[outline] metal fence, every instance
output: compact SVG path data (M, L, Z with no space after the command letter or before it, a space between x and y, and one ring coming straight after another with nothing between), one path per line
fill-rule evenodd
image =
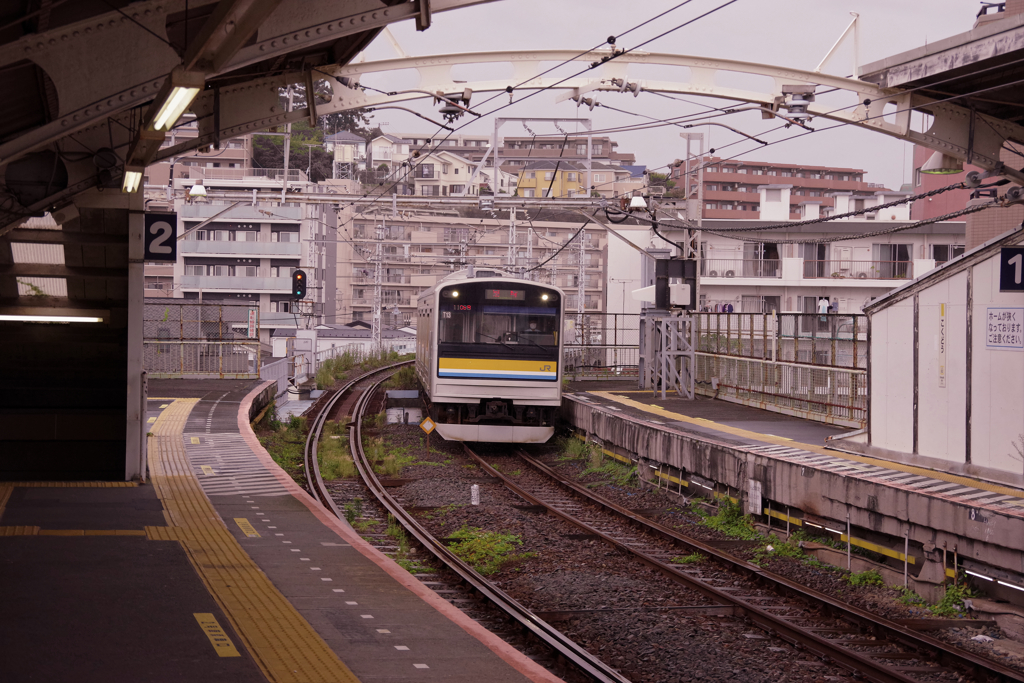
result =
M203 377L249 379L257 378L260 372L259 315L256 311L254 338L249 337L250 306L244 305L232 305L168 300L157 304L145 303L143 328L144 340L144 366L151 377L170 378L187 377Z
M867 317L863 315L696 313L697 375L697 392L806 418L853 427L865 427L867 416L867 361L869 334Z
M565 315L566 323L563 365L563 376L576 380L593 380L638 377L640 315L617 313L586 313L582 315L566 311Z
M697 351L710 354L842 368L866 369L869 337L867 316L862 314L748 313L695 313Z
M778 278L782 277L781 259L715 259L701 259L701 278L724 278L745 277Z

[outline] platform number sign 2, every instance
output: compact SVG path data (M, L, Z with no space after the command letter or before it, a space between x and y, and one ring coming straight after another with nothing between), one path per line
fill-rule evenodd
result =
M144 256L145 261L152 261L175 262L177 257L177 238L176 234L177 218L176 213L146 213L145 221L144 243L145 247Z
M1014 291L1024 291L1024 247L1005 247L1001 249L1000 258L999 291L1003 292Z

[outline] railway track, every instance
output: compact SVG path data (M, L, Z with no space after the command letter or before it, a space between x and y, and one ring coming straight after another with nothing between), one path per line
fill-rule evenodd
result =
M850 671L855 679L900 683L959 680L1024 681L1019 672L842 602L732 556L718 548L683 535L639 513L621 507L564 478L542 462L520 451L517 455L547 481L522 486L466 446L467 455L489 476L527 503L580 529L584 534L629 555L697 594L714 606L697 608L703 613L734 617L752 625L831 665ZM426 553L415 557L423 561L428 554L439 569L414 568L414 574L442 596L512 642L520 632L545 645L548 654L535 657L553 669L569 670L581 680L620 681L628 680L546 622L572 618L572 612L532 612L484 579L448 550L443 540L436 539L387 490L397 482L378 479L362 450L362 417L385 375L398 366L389 366L355 379L325 401L313 421L307 443L307 478L317 497L340 518L345 504L359 499L365 517L387 525L389 516L399 522ZM319 475L315 451L325 420L342 404L352 407L350 448L363 482L332 483L330 491ZM683 552L698 552L714 561L693 568L674 564L669 560ZM395 540L381 532L363 534L383 552L395 555ZM506 619L515 624L509 633Z
M997 681L1024 681L1018 672L1003 665L962 650L835 599L732 556L705 543L689 538L636 512L624 508L561 476L541 461L519 450L519 457L547 479L544 483L523 486L490 465L486 459L464 445L467 454L489 475L496 478L525 501L540 507L609 545L712 600L765 631L853 673L855 677L873 681L906 683L941 679L943 674L966 674L974 680ZM686 569L669 561L679 551L700 553L714 560L715 568ZM666 552L665 542L678 550Z
M309 430L304 457L309 486L313 495L339 518L344 518L342 511L346 502L361 499L365 517L385 524L387 515L396 520L417 543L443 565L449 575L428 571L413 574L443 597L508 640L526 639L543 645L546 651L540 656L520 644L520 648L548 667L571 673L571 679L612 683L630 683L627 679L494 586L449 550L443 541L433 537L390 494L381 479L377 477L362 448L362 418L386 374L403 364L382 368L357 378L342 387L320 405ZM350 443L353 458L361 478L361 483L351 482L329 489L320 475L316 451L324 425L340 400L348 401L356 389L363 389L352 404ZM383 552L393 555L397 548L387 535L362 533ZM496 620L494 611L500 612L503 621L514 623L513 633Z

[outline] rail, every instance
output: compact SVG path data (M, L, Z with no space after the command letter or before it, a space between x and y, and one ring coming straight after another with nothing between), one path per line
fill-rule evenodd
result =
M362 448L361 435L361 418L380 380L370 387L360 396L355 405L351 424L350 445L354 462L364 482L390 514L425 548L462 578L468 585L518 623L522 629L539 639L592 680L610 683L630 683L627 679L504 593L494 587L423 528L387 491L369 465ZM316 463L315 446L324 422L318 415L314 448L310 449L310 439L314 439L312 428L307 443L307 453L312 450L312 457L306 460L307 472L313 471L314 475L306 477L311 484L316 481L319 493L315 494L321 500L328 499L325 504L340 517L339 513L322 483ZM336 397L320 413L323 417L328 414ZM350 387L357 379L345 387Z
M717 548L686 536L602 497L590 490L560 476L543 463L520 451L520 458L578 496L609 510L650 534L678 543L690 552L698 552L711 558L717 563L786 595L795 595L823 608L825 612L853 623L877 636L882 635L892 641L928 652L944 663L955 664L978 673L985 672L997 680L1024 681L1019 673L1001 664L965 651L797 583L787 578L734 557ZM914 680L865 654L844 649L841 641L833 642L809 629L803 629L784 617L762 609L739 596L720 590L674 567L648 557L645 562L654 564L664 573L671 572L682 582L725 605L732 605L758 627L808 649L818 656L829 659L870 680L907 683ZM601 537L604 541L631 553L635 550L534 497L477 456L477 460L488 474L498 478L517 494L537 505L542 505L552 514Z
M333 394L325 403L314 419L313 423L310 427L304 449L303 462L305 471L307 475L307 485L312 495L316 498L328 509L339 518L343 518L342 514L337 508L324 483L320 472L317 452L322 430L327 418L337 401L357 384L368 378L413 362L414 361L405 361L375 369L351 380ZM360 398L360 402L373 392L375 385ZM363 404L357 402L357 407Z

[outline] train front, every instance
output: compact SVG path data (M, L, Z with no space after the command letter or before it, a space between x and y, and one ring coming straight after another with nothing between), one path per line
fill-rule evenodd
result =
M523 280L491 279L486 281L464 280L439 288L437 301L436 374L431 400L431 416L437 424L437 430L446 440L493 442L544 443L553 435L555 419L561 404L562 311L563 297L559 289Z

